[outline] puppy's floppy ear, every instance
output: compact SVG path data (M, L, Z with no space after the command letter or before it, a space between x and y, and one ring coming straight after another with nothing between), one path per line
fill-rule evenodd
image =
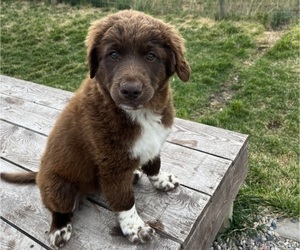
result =
M182 81L186 82L189 80L191 71L189 64L185 58L184 55L185 49L184 45L184 41L183 39L176 30L171 27L169 27L168 38L167 47L169 51L168 54L167 72L171 75L175 73L176 72L179 77Z
M89 63L90 78L94 78L98 69L99 63L101 59L101 55L100 57L101 51L101 41L106 31L112 26L112 22L110 21L109 16L103 19L99 20L98 20L92 23L88 31L88 34L86 39L85 42L87 49L88 65Z
M89 66L90 76L91 79L95 77L99 64L98 53L96 47L95 47L93 48L92 48L88 55L88 62Z

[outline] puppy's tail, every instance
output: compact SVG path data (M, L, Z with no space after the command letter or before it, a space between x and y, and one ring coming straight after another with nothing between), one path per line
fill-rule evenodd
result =
M21 184L30 183L34 183L36 182L36 178L37 172L27 172L23 173L0 173L0 178L8 182Z

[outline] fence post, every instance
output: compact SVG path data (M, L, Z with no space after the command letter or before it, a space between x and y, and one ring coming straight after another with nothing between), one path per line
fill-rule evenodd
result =
M225 18L226 14L225 0L219 0L219 20L221 20Z

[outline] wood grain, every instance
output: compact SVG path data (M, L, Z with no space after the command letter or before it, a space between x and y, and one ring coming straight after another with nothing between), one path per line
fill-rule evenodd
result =
M74 229L72 237L64 249L68 250L81 249L95 249L142 250L150 249L154 250L161 249L171 250L180 248L180 244L169 239L161 237L157 234L155 238L151 243L144 245L133 245L123 236L115 233L117 224L113 213L97 205L85 200L82 205L80 210L75 212L73 219L73 223ZM50 214L42 205L38 189L35 185L18 185L2 182L1 183L1 215L12 223L49 247L47 235L50 225ZM0 158L1 170L12 172L21 171L15 166L1 159ZM10 239L6 237L6 242Z
M231 164L230 160L225 159L214 156L201 152L169 143L165 143L162 149L161 155L162 163L162 171L170 172L176 175L179 179L181 184L204 193L211 195L214 193L220 182Z
M2 220L0 220L1 233L0 236L0 250L4 250L27 249L40 250L46 249L40 245L8 224Z
M174 125L173 130L167 140L170 142L188 147L189 148L199 150L206 153L214 155L231 160L234 160L239 151L241 147L244 143L247 138L247 135L245 135L227 130L206 125L185 120L177 118Z
M216 235L218 232L230 208L230 207L246 177L248 170L248 145L247 140L237 156L236 161L234 161L224 177L218 188L211 198L211 202L207 204L207 207L203 211L203 212L199 218L201 219L195 224L196 226L193 231L189 238L187 238L183 245L184 249L208 249L211 244L211 235Z
M33 171L37 170L39 166L40 159L44 150L46 143L47 137L33 132L31 131L3 121L0 121L0 126L1 158L7 159Z
M27 81L22 80L2 75L0 75L0 93L26 100L35 103L49 107L54 108L61 110L63 109L65 105L72 95L72 93L64 90L57 89L43 85L41 85Z
M46 135L48 135L53 126L54 123L60 113L60 111L56 109L51 108L41 105L30 102L23 99L18 98L9 96L2 94L0 94L0 105L1 119L30 129Z

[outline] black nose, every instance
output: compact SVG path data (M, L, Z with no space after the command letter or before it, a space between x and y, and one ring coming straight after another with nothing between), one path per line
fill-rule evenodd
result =
M142 84L138 82L125 82L121 84L120 88L120 92L123 97L129 100L133 100L138 98L142 93Z

